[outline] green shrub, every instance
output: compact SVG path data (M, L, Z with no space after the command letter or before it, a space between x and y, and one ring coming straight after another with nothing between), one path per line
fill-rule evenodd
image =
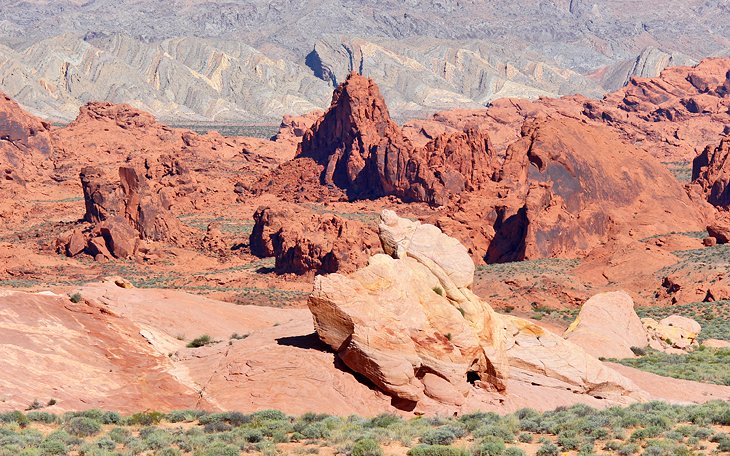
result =
M70 297L70 301L73 303L77 303L81 302L82 298L82 296L79 292L72 294Z
M462 449L443 445L418 445L415 447L410 449L407 453L408 456L470 456L468 452Z
M403 420L399 417L395 415L391 414L382 414L373 418L366 423L366 427L370 427L387 428L393 425L401 423Z
M79 437L90 437L98 434L101 430L101 424L94 419L83 416L79 416L70 419L65 425L65 430L72 435Z
M554 444L550 442L545 442L537 451L535 456L559 456L559 448Z
M504 441L500 437L489 436L480 442L476 447L472 453L475 456L499 456L503 455L506 449Z
M126 425L149 426L159 424L165 416L163 413L156 411L149 411L145 412L136 413L126 418Z
M206 334L207 335L202 335L194 339L190 342L187 345L188 348L199 348L210 344L214 342L209 338L211 337Z
M529 433L522 433L518 436L518 440L523 443L531 443L533 439L533 435Z
M27 426L30 421L26 415L19 411L12 411L14 412L0 413L0 423L17 423L21 428Z
M427 445L442 445L446 446L452 444L456 440L457 436L451 428L445 427L441 427L433 429L429 429L420 437L420 442Z
M52 424L57 422L58 418L54 415L50 413L46 412L33 411L28 413L27 416L28 420L35 422L40 422L48 424Z
M521 449L517 447L510 447L505 450L504 455L505 456L527 456L527 455L524 450Z
M167 447L169 448L164 448L160 450L155 453L155 456L181 456L181 451L177 449Z
M361 439L355 442L350 452L350 456L383 456L383 451L379 444L374 439L368 438L364 438L366 439Z
M55 439L46 439L41 443L39 447L40 453L44 456L52 456L56 455L61 456L65 456L68 452L67 446L63 441Z
M580 442L576 435L572 433L562 433L558 435L557 442L562 449L566 451L577 450L580 446Z
M113 441L119 444L125 444L132 438L131 433L129 430L119 427L115 427L108 432L107 437Z

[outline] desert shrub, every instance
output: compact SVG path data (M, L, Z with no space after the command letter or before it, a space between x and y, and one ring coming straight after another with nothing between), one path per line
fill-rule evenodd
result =
M498 437L499 438L506 442L513 442L515 434L513 430L508 428L505 424L500 422L499 424L492 424L483 426L478 428L473 431L473 435L477 438L482 438L490 436Z
M63 441L55 439L45 439L39 446L39 452L44 456L62 456L67 454L68 450L66 445Z
M213 421L204 425L204 433L212 434L230 431L233 428L228 423L221 421Z
M288 417L282 412L277 410L263 410L251 414L250 417L253 422L258 421L268 420L279 421L288 421Z
M420 437L420 442L427 445L442 445L446 446L451 444L458 438L452 428L446 426L433 429L429 429Z
M659 427L655 426L651 426L642 429L638 429L633 432L629 438L630 441L645 440L643 439L654 438L658 436L662 433L663 429Z
M304 438L309 439L324 439L330 436L330 431L324 423L320 422L315 422L308 425L301 430L301 434Z
M472 454L476 456L499 456L503 455L506 449L504 441L500 437L489 436L481 441L475 448Z
M462 415L459 419L459 422L463 425L465 429L471 432L480 427L489 424L497 423L502 419L499 415L493 412L478 412L474 413Z
M201 417L206 415L206 412L199 410L180 410L176 411L173 411L167 414L165 418L168 421L172 423L187 422L191 422Z
M160 450L170 445L172 440L171 435L165 431L160 429L154 429L150 432L146 432L143 436L141 431L140 436L143 440L146 448L150 450Z
M81 294L77 292L77 293L72 294L70 297L70 301L73 303L79 303L83 299Z
M260 442L264 440L264 435L260 430L256 429L247 429L241 428L236 431L236 436L249 443L256 443Z
M126 444L130 440L132 436L130 431L124 428L118 427L114 427L107 433L107 437L113 441L119 444Z
M520 433L518 437L518 440L523 443L531 443L533 439L533 435L529 433L525 432L526 433Z
M366 423L366 427L370 427L387 428L393 425L402 423L403 420L399 417L395 415L391 414L381 414L371 419Z
M164 448L156 452L155 451L155 456L181 456L181 451L177 449L168 447L169 448Z
M718 442L718 445L717 450L722 453L723 452L730 452L730 438L724 438Z
M524 450L521 449L517 447L510 447L505 450L504 455L505 456L527 456L527 455Z
M468 452L462 449L443 445L418 445L410 449L407 453L408 456L469 456Z
M210 344L213 343L213 342L209 335L205 334L198 337L194 339L186 345L189 348L199 348Z
M78 416L70 419L65 425L65 430L70 434L79 437L90 437L98 434L101 430L101 424L94 419L82 416Z
M32 411L26 415L28 419L33 422L40 422L48 424L52 424L57 422L58 418L54 415L50 413L46 412Z
M535 456L559 456L559 448L554 444L550 442L545 442L537 451Z
M562 433L558 435L557 442L560 447L565 451L578 450L580 445L580 441L574 433Z
M12 412L0 413L0 423L17 423L20 427L24 427L28 425L30 421L25 414L19 411L14 411Z
M198 456L239 456L240 452L239 448L235 446L221 442L215 442L205 447L205 448L200 451L195 453Z
M95 444L98 448L106 450L114 450L116 447L117 443L110 439L105 437L101 438L95 442Z
M163 413L156 411L148 411L144 412L136 413L128 417L127 417L125 421L127 425L148 426L159 424L165 416Z
M379 444L374 439L368 438L364 438L366 439L361 439L355 442L350 452L350 456L383 456L383 451Z
M638 444L634 443L627 443L623 445L615 452L620 456L629 456L634 454L638 452L640 448Z

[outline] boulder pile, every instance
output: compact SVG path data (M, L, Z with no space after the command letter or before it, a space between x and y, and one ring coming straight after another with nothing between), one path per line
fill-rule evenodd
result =
M584 303L577 318L565 332L564 337L578 345L594 356L609 358L633 358L642 350L648 347L668 353L680 353L698 346L697 338L701 330L700 325L692 319L677 315L672 315L659 321L651 318L640 319L634 309L634 301L624 290L597 294Z

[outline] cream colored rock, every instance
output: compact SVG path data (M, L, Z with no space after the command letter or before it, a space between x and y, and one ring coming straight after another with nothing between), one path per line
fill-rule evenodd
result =
M511 378L535 385L547 386L614 401L620 403L628 403L645 400L649 397L630 380L605 365L596 358L587 353L579 346L524 319L503 315L507 336L506 350L509 358Z
M660 321L650 318L642 318L642 323L646 329L649 339L649 345L654 349L671 353L678 353L697 346L697 340L698 332L691 331L676 325L663 324L667 319ZM669 323L680 321L673 318ZM684 321L683 326L688 324Z
M578 316L564 334L564 338L583 348L586 352L596 357L617 358L630 358L635 356L630 347L646 347L649 343L645 329L640 319L634 310L634 301L625 291L612 292L597 294L584 303Z
M421 223L397 216L395 212L388 210L384 210L381 216L381 221L379 228L384 251L395 258L413 257L424 263L432 262L439 266L453 282L453 285L459 288L470 287L474 279L475 266L465 247L457 240L445 234L434 225Z
M730 341L717 339L708 339L702 342L702 346L713 348L730 348Z
M391 395L408 401L418 402L425 398L424 377L428 372L444 379L464 397L468 393L467 372L475 372L483 380L503 390L507 372L503 354L498 351L487 352L481 345L493 337L494 328L489 324L489 310L480 301L470 302L474 307L482 306L482 319L478 328L464 317L455 303L446 297L440 281L426 266L409 257L397 259L382 254L372 257L368 266L347 277L339 274L317 276L313 293L309 300L309 307L314 317L315 328L321 339L335 350L348 367L366 376L381 389ZM449 395L435 394L441 399L453 397Z
M691 333L699 334L701 330L701 325L693 319L679 315L674 314L661 320L660 319L660 323L667 326L673 326Z
M465 248L432 225L425 225L401 218L391 211L384 211L381 217L380 233L384 251L391 255L374 255L367 266L347 276L336 274L316 277L314 290L309 299L309 308L313 315L315 329L321 340L331 347L348 367L370 379L377 387L395 398L416 403L429 400L454 406L461 406L472 388L466 377L485 388L504 392L509 375L520 381L625 402L644 399L642 391L631 382L607 367L579 347L524 320L498 315L468 288L473 282L474 266Z

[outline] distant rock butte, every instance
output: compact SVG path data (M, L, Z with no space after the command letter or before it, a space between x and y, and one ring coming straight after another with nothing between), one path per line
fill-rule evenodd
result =
M424 202L434 206L446 206L441 216L433 222L462 239L474 258L494 262L572 255L584 254L614 236L632 230L635 236L648 237L659 233L704 229L705 215L689 198L681 184L654 158L640 148L626 142L613 127L581 117L583 99L518 104L505 104L477 113L412 124L405 130L393 122L374 82L354 73L336 89L330 109L305 133L296 159L284 164L256 185L258 192L271 192L291 201L343 198L351 201L389 196L408 202ZM507 123L495 129L500 138L510 137L503 131L507 125L520 128L503 153L498 153L485 131L493 125L483 115L496 109Z
M474 190L491 177L494 160L486 133L475 129L439 136L422 148L415 147L403 134L400 128L391 118L378 88L372 80L353 73L335 90L330 109L305 134L299 149L298 156L312 159L324 167L321 177L322 184L338 186L353 199L380 197L393 194L407 201L425 202L441 206L461 192Z

